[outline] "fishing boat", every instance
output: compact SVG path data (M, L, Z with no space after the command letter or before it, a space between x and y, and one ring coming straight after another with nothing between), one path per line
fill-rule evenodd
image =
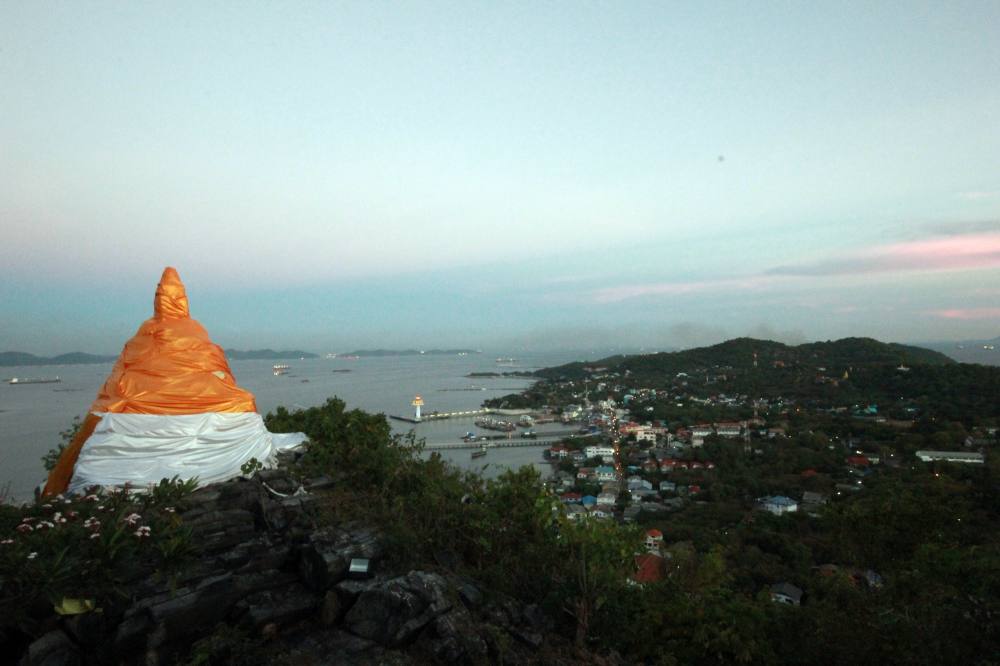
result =
M487 450L485 445L482 445L480 448L471 452L471 457L472 459L483 457L487 455Z
M290 366L286 364L275 364L272 368L274 376L278 376L286 374L290 368Z

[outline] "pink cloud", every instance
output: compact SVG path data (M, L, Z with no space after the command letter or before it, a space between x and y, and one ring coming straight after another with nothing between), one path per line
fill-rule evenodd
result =
M929 311L929 314L948 319L970 320L985 319L1000 319L1000 308L993 308L985 307L983 308L962 308L938 310Z
M1000 268L1000 232L986 232L943 237L885 245L839 258L804 265L776 267L767 272L772 275L809 276L865 274L898 271L966 270L988 268Z

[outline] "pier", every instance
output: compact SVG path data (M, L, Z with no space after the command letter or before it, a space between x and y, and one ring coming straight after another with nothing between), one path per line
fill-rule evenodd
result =
M485 439L477 438L476 440L451 442L429 442L424 445L424 450L479 449L484 446L488 449L493 448L534 447L547 447L569 438L581 437L585 436L572 431L572 433L545 433L545 435L534 438L513 437L509 438L500 436L489 437Z
M394 415L389 415L389 418L396 420L415 424L435 420L439 420L452 418L471 417L494 413L494 410L485 409L451 412L433 412L429 414L423 414L419 418Z

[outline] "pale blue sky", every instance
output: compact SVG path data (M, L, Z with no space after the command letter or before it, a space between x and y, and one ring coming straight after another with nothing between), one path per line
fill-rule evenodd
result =
M560 346L685 344L752 332L811 339L858 335L907 340L1000 336L1000 3L975 3L172 3L0 2L0 350L114 352L146 316L161 268L174 264L187 284L193 311L221 345L298 346L322 352L360 346Z

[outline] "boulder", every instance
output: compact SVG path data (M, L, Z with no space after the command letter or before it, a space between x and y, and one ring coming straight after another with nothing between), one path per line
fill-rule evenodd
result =
M397 647L411 642L422 629L439 616L451 609L452 604L447 595L447 586L445 580L437 574L422 572L411 572L404 576L378 583L361 593L355 603L344 618L347 629L356 635L390 647Z
M245 610L246 614L244 620L259 630L270 623L279 626L290 624L305 618L312 614L320 604L319 598L299 583L294 583L278 589L266 590L252 594L239 603L238 607Z
M383 556L382 536L372 528L355 526L337 529L324 529L313 532L310 536L309 541L300 552L299 570L302 580L315 591L324 592L346 577L351 558L365 558L375 562Z
M30 644L27 651L20 661L20 666L78 666L82 663L80 656L75 646L66 634L60 630L53 630L46 633Z

